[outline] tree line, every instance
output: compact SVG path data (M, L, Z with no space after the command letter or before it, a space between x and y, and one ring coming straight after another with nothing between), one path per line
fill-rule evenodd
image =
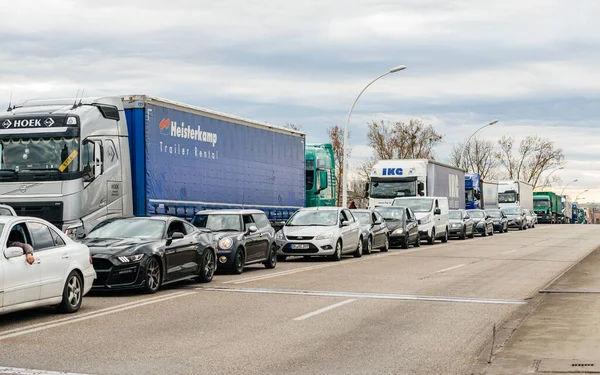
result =
M517 179L528 182L535 187L550 186L561 181L558 176L549 176L552 171L564 165L565 161L563 150L555 145L550 139L536 135L528 135L518 143L514 137L505 135L495 142L474 136L467 144L467 139L454 145L448 157L439 161L458 167L471 172L479 173L483 179ZM395 159L428 159L437 160L435 148L445 141L445 135L438 133L432 125L426 124L421 119L411 119L407 122L397 121L372 121L368 123L367 142L373 152L369 160L353 167L359 176L359 181L355 181L348 196L349 201L364 198L364 184L369 178L373 166L378 160ZM343 143L344 129L337 125L326 129L334 150L338 188L337 197L339 203L342 199L343 155L350 157L351 147L344 151ZM288 124L288 128L299 130L299 126ZM349 132L349 140L353 133Z

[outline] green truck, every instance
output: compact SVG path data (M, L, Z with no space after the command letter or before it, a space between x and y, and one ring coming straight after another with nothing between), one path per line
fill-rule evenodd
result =
M335 173L335 162L332 144L328 143L322 144L307 144L305 150L306 187L305 192L306 201L305 202L305 207L336 206L336 195L337 187Z
M549 223L553 224L558 223L563 223L563 213L561 196L553 192L534 192L533 201L534 212L535 212L540 223Z

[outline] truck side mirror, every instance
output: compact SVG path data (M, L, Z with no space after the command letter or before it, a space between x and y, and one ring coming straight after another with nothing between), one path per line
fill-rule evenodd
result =
M436 208L434 211L434 215L441 215L441 210L440 208Z
M425 186L423 182L419 182L418 185L418 193L420 196L424 196L425 192L424 191Z
M365 183L365 190L364 197L367 198L369 197L369 191L370 185L367 181L367 183Z

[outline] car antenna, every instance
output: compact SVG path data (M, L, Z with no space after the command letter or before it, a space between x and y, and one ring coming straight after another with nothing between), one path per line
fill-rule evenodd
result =
M12 92L11 92L9 100L8 109L7 107L7 112L11 112L12 110L11 106L12 102Z
M80 90L78 89L73 105L71 108L71 110L75 109L77 106L77 98L78 100Z

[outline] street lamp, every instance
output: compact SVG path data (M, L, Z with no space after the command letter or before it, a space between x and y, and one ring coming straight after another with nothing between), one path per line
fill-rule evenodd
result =
M351 115L355 106L363 92L371 85L376 81L385 76L389 74L395 73L406 69L407 66L401 65L391 69L385 73L379 76L367 84L357 96L348 113L345 125L343 143L343 202L342 207L347 207L347 186L348 164L347 158L346 156L347 150L346 146L348 137L348 126Z
M574 183L578 181L578 179L576 179L570 182L566 185L564 186L563 190L562 190L560 195L562 196L566 187L572 183Z
M484 125L478 129L473 133L471 135L465 144L461 158L461 159L465 161L466 167L467 169L468 167L465 156L466 154L467 148L472 137L478 132L484 128L495 124L499 122L500 121L496 119Z
M577 201L578 197L582 194L584 194L584 193L589 191L589 189L587 189L577 195L574 201ZM584 199L583 197L582 200Z
M554 170L546 177L544 185L542 187L542 192L546 186L550 176L555 172L558 170L563 170L564 168L565 167L560 167Z

